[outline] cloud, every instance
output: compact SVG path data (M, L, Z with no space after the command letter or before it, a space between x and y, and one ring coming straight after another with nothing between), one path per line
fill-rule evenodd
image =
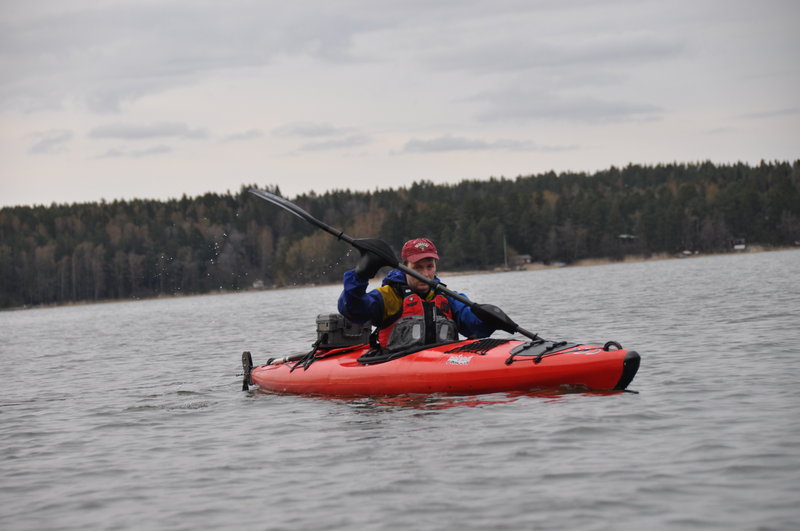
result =
M224 3L176 0L169 2L114 2L108 5L67 2L50 9L27 4L4 8L0 26L0 66L5 74L0 87L0 101L3 105L25 110L57 107L67 102L83 104L95 112L119 112L128 103L147 95L182 86L192 85L221 71L262 68L283 57L303 55L320 61L339 62L359 61L351 54L353 39L358 34L398 23L384 10L363 9L356 5L345 9L338 3L316 2L311 5L237 0Z
M369 144L371 140L369 136L357 132L353 127L338 127L327 123L307 122L292 122L273 129L272 135L282 137L293 137L309 139L324 139L305 143L297 149L302 152L308 152L329 151L357 147Z
M139 158L146 157L170 153L174 150L168 146L162 145L158 145L146 149L140 150L135 150L130 152L129 155L134 158Z
M246 131L227 136L221 141L224 143L244 141L253 140L263 137L263 132L258 129L251 129Z
M589 38L573 35L544 39L533 38L529 35L514 35L476 40L432 53L424 59L435 70L463 70L485 74L504 71L539 69L553 69L565 71L581 68L597 71L608 67L619 68L625 66L651 63L678 56L684 51L685 45L676 39L670 40L643 32L627 32L623 33L609 32Z
M615 100L607 100L589 96L557 96L542 92L526 92L518 90L499 92L487 92L475 97L473 101L484 102L487 109L477 114L479 120L487 121L527 122L537 120L546 120L591 123L602 123L636 121L645 121L657 119L663 110L657 106L649 104Z
M60 152L66 149L66 145L74 136L72 131L61 129L55 129L44 132L36 133L34 136L39 139L29 148L29 153L34 154L44 154Z
M341 138L340 138L317 142L310 142L303 145L299 148L299 151L307 152L326 151L351 148L365 145L370 143L370 138L365 135L356 134Z
M758 112L749 113L741 115L741 118L750 120L789 116L800 114L800 108L796 107L791 108L787 108L770 110Z
M551 152L553 153L557 152L574 151L581 149L581 146L576 144L572 144L568 145L546 145L540 146L539 150L545 152Z
M368 1L351 0L290 3L271 1L192 2L185 0L146 2L123 0L109 3L91 2L6 2L0 22L0 68L5 72L0 87L0 105L30 110L79 103L97 112L118 112L141 97L179 87L191 87L220 75L235 77L242 71L261 73L273 65L300 58L304 69L325 63L390 66L398 75L405 67L408 80L417 75L462 72L483 74L536 72L538 81L585 70L588 76L613 74L618 80L634 73L632 67L656 67L677 58L688 59L701 45L709 57L718 38L727 43L744 28L756 28L777 17L788 22L796 19L797 8L789 1L765 7L728 6L725 2L680 3L673 7L651 2L578 0L572 2L503 0L497 1L391 2L377 9ZM759 41L771 42L775 35L786 35L779 59L791 61L796 42L791 32L776 31ZM738 40L745 43L750 35L745 31ZM677 72L676 77L688 76L692 72ZM464 87L475 80L461 80Z
M725 126L723 127L719 127L710 129L703 131L704 134L711 135L718 135L730 133L737 131L734 127Z
M124 151L117 149L111 149L105 153L96 157L96 158L100 159L111 158L121 158L127 155Z
M317 137L336 136L345 134L353 129L336 127L326 123L300 122L292 122L273 129L272 134L276 136L281 136L288 137L292 136L301 137Z
M173 152L173 149L165 145L157 145L153 147L137 150L124 151L119 149L112 149L97 157L99 159L126 158L142 158L166 154Z
M533 151L537 149L537 145L531 141L522 141L502 139L491 142L480 139L473 139L449 135L445 135L435 138L426 140L414 139L407 142L403 148L402 153L424 153L458 151L492 151L496 150L519 151Z
M160 122L162 123L142 124L118 123L110 124L93 128L89 133L89 137L99 139L138 140L168 137L174 137L186 139L198 139L205 138L209 135L205 129L190 129L185 123L171 122Z

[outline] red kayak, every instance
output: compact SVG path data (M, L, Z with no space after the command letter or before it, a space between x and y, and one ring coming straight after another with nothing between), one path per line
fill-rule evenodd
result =
M501 392L564 388L600 391L625 389L633 379L639 367L640 357L636 351L623 349L615 341L599 346L541 340L525 341L514 339L486 338L460 341L428 347L411 352L388 354L371 350L368 344L331 349L315 349L307 355L274 360L254 368L249 351L243 354L244 388L254 385L271 392L334 396L392 396L410 394L435 394L470 395Z

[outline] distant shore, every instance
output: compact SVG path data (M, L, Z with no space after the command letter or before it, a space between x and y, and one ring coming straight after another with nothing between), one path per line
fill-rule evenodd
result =
M654 261L673 260L702 257L735 255L768 252L776 252L794 250L799 250L800 246L786 247L773 247L758 245L752 245L743 250L717 253L704 253L685 251L681 253L662 253L647 255L627 255L622 259L600 258L588 258L569 263L556 263L546 264L539 262L531 263L509 268L497 267L493 269L462 271L443 271L442 276L458 276L501 272L522 271L533 271L573 267L586 267L604 265L628 263L636 263Z
M450 277L524 271L534 271L572 267L586 267L616 264L685 259L700 257L719 256L781 251L798 250L800 247L773 247L758 245L752 245L743 250L720 253L700 253L687 251L680 253L663 253L648 255L628 255L621 259L597 258L579 260L571 263L558 263L546 264L538 262L525 264L512 268L496 267L492 269L457 271L450 271L444 270L440 272L442 277ZM249 293L263 291L283 290L336 285L340 283L310 283L287 286L281 286L235 290L212 291L205 293L176 293L134 298L91 301L87 300L29 306L1 308L0 311L12 311L98 304L105 304L131 302L178 297L197 297L211 295L222 295L238 293Z

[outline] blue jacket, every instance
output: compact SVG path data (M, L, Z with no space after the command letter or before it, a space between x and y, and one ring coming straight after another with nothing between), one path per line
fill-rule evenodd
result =
M384 301L383 294L376 288L367 293L368 281L362 280L356 275L354 269L344 273L344 288L338 300L338 309L341 314L354 323L362 323L370 321L374 324L382 322L384 316ZM469 306L447 296L459 333L469 338L488 337L496 330L482 321L473 313ZM405 273L400 270L394 269L383 279L382 286L394 283L406 284ZM439 282L438 277L434 279Z

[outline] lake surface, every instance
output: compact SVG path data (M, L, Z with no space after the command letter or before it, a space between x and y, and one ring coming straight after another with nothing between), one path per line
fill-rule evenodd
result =
M532 529L800 529L800 250L485 275L442 277L449 287L482 302L496 303L524 327L547 338L592 342L614 340L642 354L642 365L630 388L637 393L543 395L340 400L241 391L241 351L250 349L257 364L274 355L307 351L315 337L315 315L335 311L336 286L53 308L0 313L0 529Z

